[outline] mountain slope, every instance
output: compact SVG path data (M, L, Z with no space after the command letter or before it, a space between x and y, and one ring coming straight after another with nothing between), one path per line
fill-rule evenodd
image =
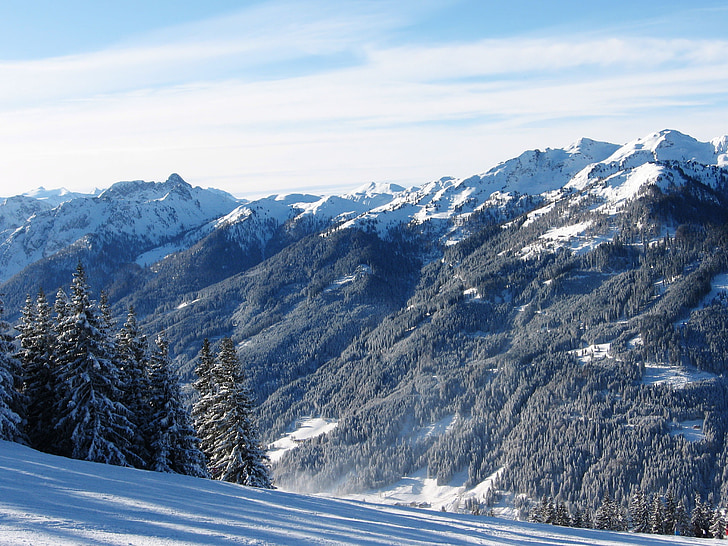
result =
M163 183L143 182L120 182L95 196L84 196L66 200L54 207L43 201L24 197L22 203L33 203L32 213L16 227L11 227L22 216L18 213L9 221L8 236L0 244L0 279L5 280L8 307L15 308L18 294L35 293L40 285L53 294L80 260L87 263L92 273L96 287L106 286L119 269L123 270L150 255L163 255L188 247L215 228L210 223L237 207L239 203L231 195L190 186L176 174ZM2 208L4 218L8 219L6 212L19 198L7 199Z
M344 196L277 196L240 204L196 228L142 249L94 231L80 253L78 242L26 268L3 288L19 300L41 283L48 294L65 283L57 264L93 257L90 274L108 288L119 314L132 303L149 332L167 331L183 378L187 383L203 338L233 337L259 404L259 426L271 443L305 417L321 417L339 423L329 434L307 440L280 457L273 470L278 484L293 490L350 494L381 489L414 474L474 488L496 475L494 493L474 500L486 509L503 498L524 515L543 494L592 513L607 494L626 508L634 491L660 496L670 492L690 506L697 495L728 502L728 481L719 470L728 465L727 298L728 252L728 170L724 137L706 144L669 129L620 146L583 140L564 150L532 151L468 179L443 178L416 188L371 185ZM110 261L106 252L92 253L97 240L120 250ZM123 203L121 190L145 191L146 186L121 186L116 194Z
M65 459L39 453L15 444L0 441L0 466L4 475L0 487L0 542L6 545L119 544L135 545L216 544L394 544L405 545L448 544L454 545L519 543L544 544L566 543L580 545L662 544L666 539L640 535L569 529L457 514L437 513L303 496L268 490L257 490L227 483L175 475L148 472ZM670 544L691 544L690 540L677 537Z

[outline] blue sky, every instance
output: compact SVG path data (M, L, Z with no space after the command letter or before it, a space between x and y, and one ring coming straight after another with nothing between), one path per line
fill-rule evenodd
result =
M687 2L670 0L633 2L436 0L280 1L32 1L7 0L0 5L0 195L11 195L42 186L84 191L129 179L163 180L174 171L194 185L219 187L242 197L293 191L342 192L372 180L414 185L447 175L470 176L530 148L563 147L583 136L622 143L664 128L675 128L704 141L728 132L728 9L724 1Z

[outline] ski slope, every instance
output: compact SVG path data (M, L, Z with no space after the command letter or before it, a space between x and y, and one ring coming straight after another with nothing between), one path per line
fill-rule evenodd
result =
M705 540L562 528L500 519L305 496L277 491L253 489L226 483L177 475L169 475L67 459L40 453L18 444L0 442L0 545L206 545L229 544L272 545L369 545L386 544L409 545L565 545L574 546L708 544Z

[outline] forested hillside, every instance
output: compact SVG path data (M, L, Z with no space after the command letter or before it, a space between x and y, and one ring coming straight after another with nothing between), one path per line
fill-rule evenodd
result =
M134 259L110 269L99 266L117 313L133 305L149 334L165 330L185 382L191 382L201 341L233 338L258 405L258 427L266 440L274 441L308 415L335 420L339 425L327 434L302 442L273 465L274 482L289 490L346 492L377 489L423 469L443 484L465 471L470 486L496 474L497 492L479 500L480 510L505 497L525 518L541 498L550 497L572 512L595 514L608 498L626 511L636 494L677 500L690 510L703 501L719 508L728 502L728 382L728 172L724 139L702 144L675 131L663 131L621 147L586 140L571 149L529 153L465 181L445 178L416 189L362 193L318 201L306 196L246 205L197 235L189 245L149 265ZM51 256L4 284L6 293L35 282L54 293Z

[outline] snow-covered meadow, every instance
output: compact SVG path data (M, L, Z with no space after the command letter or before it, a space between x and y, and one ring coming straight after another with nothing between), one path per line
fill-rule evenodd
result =
M565 545L574 546L706 544L706 540L564 528L485 517L299 495L280 491L255 489L217 481L117 467L51 456L14 443L0 442L0 545L147 545L236 544L281 545L316 544L357 545L393 544L402 545Z

